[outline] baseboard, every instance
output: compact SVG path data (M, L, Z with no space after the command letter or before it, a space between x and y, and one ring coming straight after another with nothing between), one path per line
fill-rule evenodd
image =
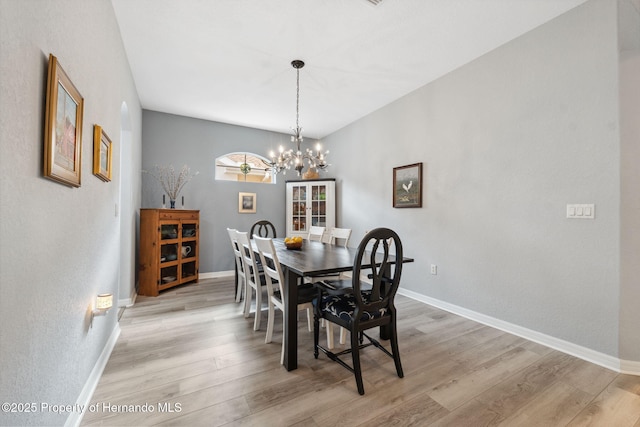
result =
M137 293L135 289L136 288L134 288L129 298L123 299L119 299L117 305L119 308L124 307L132 307L135 303L135 301L137 297Z
M65 427L79 426L86 410L90 402L94 392L102 375L104 369L114 348L121 331L118 323L116 322L111 334L89 376L77 400L77 407L84 408L82 412L71 412L65 423Z
M233 277L235 274L234 270L227 270L229 271L225 271L211 272L201 273L198 275L199 279L220 278L224 278Z
M620 363L620 372L624 374L635 375L640 375L640 362L638 361L633 361L621 360Z
M406 289L400 288L397 293L413 299L469 319L532 341L612 370L621 373L640 376L640 362L634 361L627 361L566 341L526 328L507 322L430 297Z

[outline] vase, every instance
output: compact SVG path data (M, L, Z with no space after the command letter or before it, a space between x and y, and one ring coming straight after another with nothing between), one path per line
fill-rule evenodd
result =
M175 201L176 203L175 199L170 199L170 209L175 209Z

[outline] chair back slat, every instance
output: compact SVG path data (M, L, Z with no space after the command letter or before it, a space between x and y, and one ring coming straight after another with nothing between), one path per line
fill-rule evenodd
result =
M402 269L402 262L393 262L389 259L392 255L390 249L392 243L395 248L395 258L402 260L402 244L398 235L393 230L386 228L377 228L367 233L359 245L354 261L352 280L354 294L358 308L356 311L375 311L386 308L394 310L393 301L399 285ZM365 270L370 271L369 276L371 280L371 300L366 303L362 297L360 276L364 265L368 265ZM356 313L353 318L359 319ZM366 258L368 252L368 260Z
M330 243L335 245L339 245L347 247L352 231L351 229L345 228L334 228L330 231Z
M310 241L318 241L322 242L325 232L325 227L319 226L311 226L309 230L309 233L307 239Z
M272 223L267 220L260 220L253 224L252 228L251 226L249 237L253 236L257 234L259 236L265 238L269 237L276 238L276 231L275 227Z
M238 275L244 276L244 267L242 259L242 255L238 244L237 237L237 230L233 229L227 228L231 243L234 254L236 266L238 271Z
M273 296L276 290L280 292L281 298L283 294L282 285L284 278L284 274L278 259L277 254L273 242L271 238L264 238L254 235L253 238L260 255L260 257L266 278L267 289L270 296Z
M241 255L243 261L244 273L247 280L254 284L256 283L258 290L261 282L255 256L251 244L248 233L236 231L238 245Z

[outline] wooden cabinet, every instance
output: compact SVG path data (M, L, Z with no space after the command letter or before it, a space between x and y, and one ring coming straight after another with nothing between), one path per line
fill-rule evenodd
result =
M140 282L138 294L148 296L157 296L160 291L182 284L198 282L199 260L199 210L154 209L140 209L140 261L139 272Z
M287 181L286 186L286 237L299 236L307 238L310 226L324 226L329 230L336 226L335 189L335 179L328 179L325 180Z

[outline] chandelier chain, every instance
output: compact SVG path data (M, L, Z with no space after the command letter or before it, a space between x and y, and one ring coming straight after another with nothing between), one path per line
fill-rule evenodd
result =
M286 170L293 169L297 172L298 176L303 176L302 172L306 163L309 169L308 173L303 174L305 178L318 176L317 170L325 170L330 166L326 162L325 156L330 152L326 151L322 152L319 142L315 152L307 148L304 153L301 149L301 144L303 140L299 123L300 74L300 68L304 67L304 62L300 60L295 60L290 63L296 70L296 127L290 141L295 143L296 149L285 150L281 145L277 156L273 151L270 154L270 162L263 162L272 169L275 174L282 172L286 174Z
M297 76L297 81L296 88L297 86L296 95L296 128L299 129L299 98L300 86L299 82L300 68L296 68Z

